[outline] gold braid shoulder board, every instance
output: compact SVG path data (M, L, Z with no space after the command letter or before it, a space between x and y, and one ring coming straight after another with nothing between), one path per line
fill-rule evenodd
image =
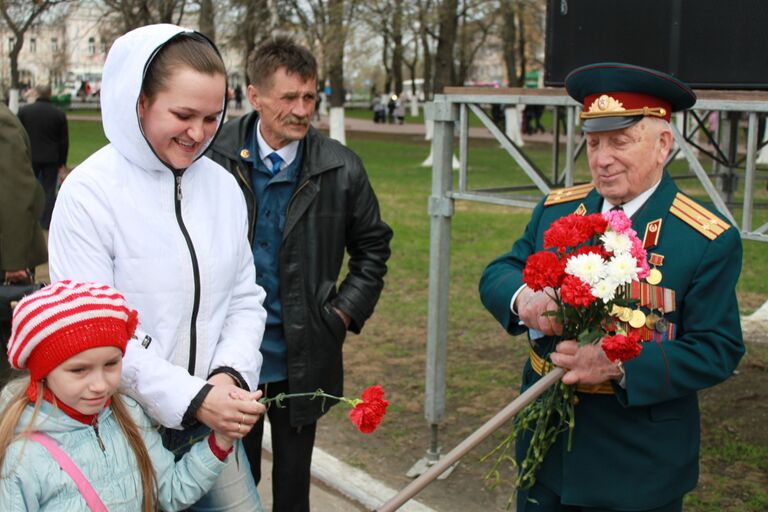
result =
M712 241L732 226L721 219L716 215L692 199L682 193L678 192L670 208L671 213Z
M585 198L595 186L591 183L584 184L571 187L551 190L544 203L545 207L581 199Z

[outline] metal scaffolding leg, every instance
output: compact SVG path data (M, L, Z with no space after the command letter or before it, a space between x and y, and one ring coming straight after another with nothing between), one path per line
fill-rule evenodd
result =
M439 460L441 456L438 438L438 426L445 413L445 402L449 281L451 222L454 211L454 200L448 196L452 186L452 168L454 125L457 118L457 109L441 95L436 95L431 113L434 119L432 192L429 199L428 212L431 218L427 340L427 351L425 397L425 416L431 427L431 441L425 457L418 461L407 473L411 477L418 476ZM452 468L444 472L443 478L448 476Z

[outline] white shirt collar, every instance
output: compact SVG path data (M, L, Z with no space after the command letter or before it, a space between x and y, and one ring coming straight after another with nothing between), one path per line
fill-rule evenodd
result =
M259 157L269 170L272 166L272 162L268 159L268 155L275 152L283 159L283 163L280 169L287 167L295 160L300 142L301 141L293 141L279 150L275 150L266 142L261 133L260 128L261 120L259 119L256 127L257 135L257 141L259 149Z
M626 216L630 218L639 210L660 185L661 179L657 183L650 188L633 199L621 205ZM604 213L610 210L616 205L612 204L607 200L604 199L601 213Z

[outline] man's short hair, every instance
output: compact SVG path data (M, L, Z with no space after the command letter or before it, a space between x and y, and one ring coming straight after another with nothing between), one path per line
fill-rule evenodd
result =
M290 37L278 36L265 41L249 55L247 70L250 84L258 88L266 86L278 69L285 68L286 73L298 75L305 81L317 78L318 72L317 61L307 48L297 44Z
M44 98L46 99L51 97L51 88L48 84L35 85L35 91L38 98Z

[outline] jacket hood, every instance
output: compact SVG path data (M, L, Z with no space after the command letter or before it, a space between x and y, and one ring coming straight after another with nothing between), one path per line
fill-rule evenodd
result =
M104 132L108 140L125 158L144 169L162 169L171 167L159 159L144 136L139 119L138 102L145 73L152 59L163 46L180 34L195 32L172 24L156 24L137 28L123 35L114 42L107 56L103 71L101 91L101 106ZM217 122L220 128L224 115L224 109ZM196 157L201 157L208 146L204 146Z

